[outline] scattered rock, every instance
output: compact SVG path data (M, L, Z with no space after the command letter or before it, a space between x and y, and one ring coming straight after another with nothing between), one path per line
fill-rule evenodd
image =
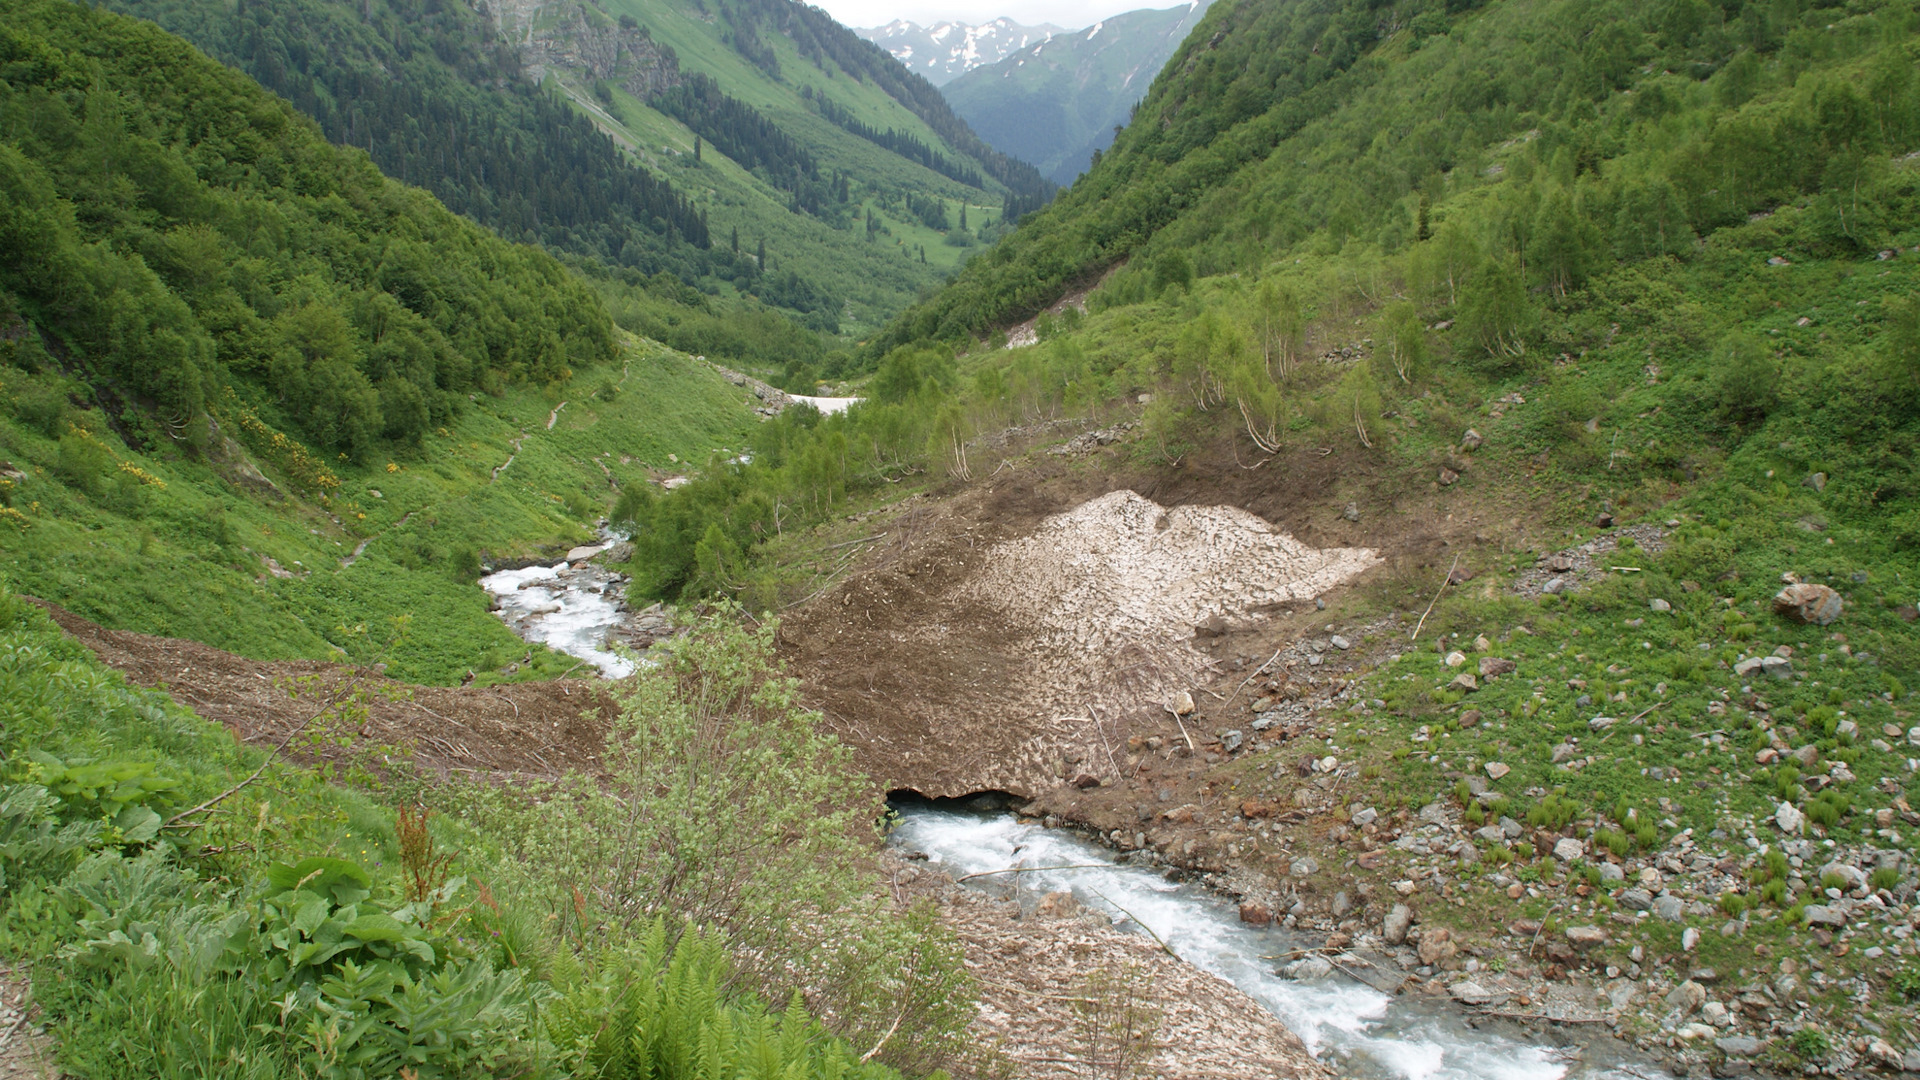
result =
M1676 1011L1681 1017L1691 1016L1705 1004L1707 997L1705 987L1690 979L1681 983L1669 992L1665 1000L1668 1007Z
M1476 1007L1489 1005L1495 1001L1497 997L1493 992L1475 982L1469 980L1454 984L1449 990L1450 997L1462 1004Z
M1762 1040L1749 1036L1726 1036L1717 1039L1715 1045L1730 1058L1750 1058L1759 1054L1765 1045Z
M1099 778L1089 773L1079 773L1071 781L1072 786L1078 789L1085 790L1099 787L1101 783Z
M1844 910L1836 906L1820 905L1808 905L1804 910L1804 916L1808 926L1826 926L1836 928L1843 928L1847 922L1847 916Z
M1554 845L1553 852L1554 857L1563 862L1568 862L1582 858L1585 854L1585 847L1584 842L1576 838L1562 838Z
M1489 762L1484 766L1484 770L1490 778L1497 781L1507 775L1511 770L1506 764L1498 762Z
M1069 917L1079 914L1083 909L1069 891L1057 891L1046 894L1036 906L1034 912L1036 916L1047 917Z
M1378 816L1378 811L1370 806L1354 812L1350 819L1352 824L1357 827L1369 824L1376 820Z
M1450 668L1456 668L1464 664L1467 659L1465 653L1455 650L1446 654L1443 660L1444 665Z
M1424 930L1416 950L1422 965L1439 965L1454 957L1458 951L1457 945L1453 942L1449 931L1441 926Z
M1827 474L1823 472L1814 472L1806 477L1802 485L1818 492L1823 492L1828 480Z
M1478 449L1484 442L1483 436L1477 430L1470 428L1463 434L1460 445L1462 449L1470 452Z
M1168 710L1182 717L1190 715L1197 709L1191 692L1179 691L1171 699L1166 706Z
M1476 692L1479 688L1478 680L1473 674L1464 672L1455 676L1449 685L1453 689L1465 692Z
M1556 576L1545 582L1541 587L1541 592L1546 595L1556 595L1565 590L1569 582L1567 578L1562 576Z
M1288 967L1286 974L1294 980L1309 981L1326 978L1332 974L1333 968L1330 960L1319 956L1310 956Z
M1395 904L1384 918L1382 926L1383 937L1387 944L1396 946L1404 944L1413 923L1413 917L1410 908L1403 904Z
M1783 802L1779 805L1774 816L1775 823L1784 832L1791 835L1797 835L1802 832L1805 822L1805 815L1791 804Z
M1199 638L1213 638L1222 636L1228 632L1230 626L1225 619L1218 615L1214 615L1199 623L1194 626L1194 637Z
M1668 601L1658 598L1654 598L1649 601L1649 609L1655 612L1671 612L1672 606Z
M1317 861L1310 856L1304 856L1293 861L1290 868L1291 874L1296 877L1307 877L1316 873L1319 869Z
M1786 586L1773 599L1774 611L1794 622L1824 626L1829 625L1839 618L1845 605L1841 596L1828 586L1810 583L1797 583Z
M1337 634L1331 636L1329 640L1332 646L1337 649L1344 651L1348 650L1352 648L1352 643L1346 638Z
M1652 894L1646 890L1637 888L1632 888L1624 891L1618 898L1620 906L1629 910L1638 911L1646 911L1652 909L1654 901Z
M1239 905L1239 917L1242 922L1253 926L1262 927L1270 925L1273 920L1271 911L1266 906L1256 903L1248 902Z
M1595 925L1567 927L1566 937L1573 946L1580 949L1588 949L1604 944L1608 937L1607 932Z
M1684 903L1679 897L1669 894L1654 897L1652 904L1652 911L1656 918L1672 922L1678 922L1683 918L1685 907Z
M1357 504L1353 502L1348 502L1342 512L1342 518L1350 522L1358 522L1361 516Z
M1700 939L1700 933L1697 928L1689 926L1682 932L1682 945L1683 951L1692 951L1697 945Z
M1459 480L1459 474L1450 468L1443 467L1439 470L1438 479L1439 484L1443 486L1450 486Z
M1483 657L1478 664L1478 671L1482 678L1495 677L1512 673L1517 667L1515 662L1506 658L1492 657Z

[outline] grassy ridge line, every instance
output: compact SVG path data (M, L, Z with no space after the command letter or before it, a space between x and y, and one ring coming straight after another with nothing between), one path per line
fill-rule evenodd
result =
M484 673L518 659L528 648L487 610L486 597L472 585L481 554L519 556L590 537L589 523L606 510L613 485L648 484L649 468L670 469L669 455L696 462L719 448L740 446L752 421L736 390L709 369L646 341L628 341L623 367L591 370L544 390L514 389L497 398L482 397L418 452L360 467L334 462L341 484L331 513L298 496L297 487L273 465L232 445L207 462L137 453L99 429L114 458L132 464L166 484L142 486L132 500L90 495L64 481L60 441L17 419L0 424L0 439L21 477L8 494L25 523L0 524L0 566L15 585L111 627L193 639L257 659L368 657L384 652L396 618L409 618L408 633L385 657L395 678L434 683L455 682L470 668ZM58 378L0 373L0 392L14 404L61 390ZM573 661L536 648L526 675L555 674ZM243 479L247 462L279 484L271 493ZM568 402L550 432L544 424L561 401ZM345 569L341 562L371 537L363 554ZM494 482L491 471L511 456L514 462ZM267 557L291 577L267 571Z

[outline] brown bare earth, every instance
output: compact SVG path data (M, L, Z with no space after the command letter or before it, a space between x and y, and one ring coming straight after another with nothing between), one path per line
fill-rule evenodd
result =
M1255 467L1226 444L1173 465L1137 463L1146 456L1125 442L1076 456L1032 454L1009 458L989 478L914 504L886 524L887 536L849 577L782 623L781 642L790 662L866 773L887 786L943 798L994 789L1032 797L1080 776L1118 781L1129 738L1193 736L1163 707L1175 687L1195 688L1201 716L1228 694L1248 656L1256 665L1281 646L1317 631L1330 615L1315 603L1371 583L1417 581L1429 589L1459 552L1465 567L1502 557L1488 531L1522 542L1521 514L1492 528L1480 518L1449 512L1445 490L1385 477L1363 451L1295 450ZM1076 553L1048 536L1073 532L1063 515L1118 492L1132 492L1153 506L1132 508L1165 536L1214 530L1188 547L1225 565L1241 559L1246 542L1219 540L1221 522L1239 511L1259 517L1303 547L1290 556L1300 575L1288 580L1279 562L1254 560L1245 576L1219 572L1195 591L1208 559L1158 575L1120 572L1147 566L1137 547L1088 524L1120 532L1122 514L1081 522L1080 538L1095 550ZM1063 626L1061 608L1084 608ZM1114 590L1115 573L1137 591Z
M414 766L443 777L455 772L556 775L571 769L594 770L613 707L604 683L582 680L518 683L485 688L415 686L336 664L311 661L255 661L192 641L106 629L51 604L36 600L69 633L137 685L165 690L207 719L221 723L245 743L272 747L312 716L318 705L351 680L360 679L366 721L355 731L357 745L388 745L410 750Z
M31 978L27 968L0 965L0 1075L12 1080L54 1080L63 1074L53 1061L52 1044L42 1029L43 1018L31 999Z

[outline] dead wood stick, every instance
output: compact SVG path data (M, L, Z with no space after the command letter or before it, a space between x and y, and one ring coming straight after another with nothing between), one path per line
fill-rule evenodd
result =
M1177 955L1155 931L1126 908L1102 894L1098 890L1090 889L1097 896L1119 910L1155 940L1162 950L1171 957L1178 959Z
M1163 706L1175 719L1191 753L1197 750L1190 735L1185 728L1184 723L1179 713L1170 706Z
M1452 575L1457 566L1460 556L1456 553L1448 571L1434 597L1421 617L1411 635L1409 640L1415 640L1446 586L1450 583Z
M969 874L957 879L955 883L963 883L972 879L1003 874L1011 874L1041 872L1056 870L1099 869L1112 869L1111 864L1072 864L1068 865L1002 869Z
M359 683L364 669L359 669L344 684L338 685L322 706L295 725L249 776L210 799L193 808L172 816L163 824L162 828L190 829L203 826L205 822L187 822L183 824L183 819L209 811L233 795L254 783L294 740L317 720L350 696Z
M1241 683L1232 696L1226 699L1226 707L1231 705L1248 684L1276 661L1287 646L1282 645L1269 660L1258 667Z

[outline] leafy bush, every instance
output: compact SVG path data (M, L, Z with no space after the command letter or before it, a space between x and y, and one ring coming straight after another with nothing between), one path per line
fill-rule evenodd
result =
M796 681L784 675L774 658L774 623L744 629L738 610L722 605L695 623L684 637L655 647L654 660L624 687L622 713L607 744L604 778L572 777L525 806L490 801L484 811L497 834L512 837L506 875L543 894L575 943L602 949L661 924L672 939L696 925L720 934L737 950L732 978L776 1001L803 987L816 1013L831 1018L835 1032L857 1043L875 1043L904 1016L879 1058L904 1063L948 1054L969 1017L968 990L952 941L930 916L894 913L869 879L852 870L866 858L862 838L884 814L851 772L846 749L819 728L819 715L800 706Z
M1831 1041L1825 1032L1811 1025L1804 1025L1797 1030L1789 1037L1789 1046L1793 1053L1802 1058L1811 1061L1822 1060L1830 1054L1832 1049Z

